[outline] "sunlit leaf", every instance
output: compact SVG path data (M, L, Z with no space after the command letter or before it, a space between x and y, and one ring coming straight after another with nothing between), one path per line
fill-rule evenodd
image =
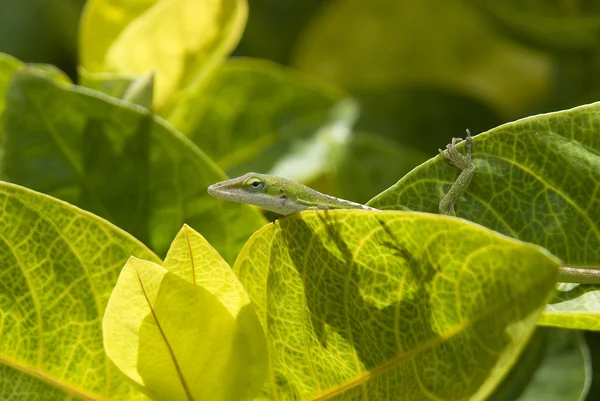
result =
M0 398L6 400L33 400L98 399L123 400L140 399L141 394L130 385L110 362L103 351L101 321L108 299L123 265L131 255L157 262L158 258L137 240L106 221L66 203L15 185L0 182L0 339Z
M86 5L82 18L80 38L81 66L92 72L118 72L145 76L153 71L156 72L155 98L157 107L163 107L178 89L193 90L203 81L214 66L228 55L238 42L246 22L247 12L246 0L219 0L215 1L185 0L90 0Z
M265 394L277 399L324 399L330 396L339 396L346 400L383 399L421 400L426 399L484 399L512 365L532 332L538 316L554 286L559 261L539 247L513 240L466 221L439 215L401 212L374 212L340 210L324 212L307 212L283 218L257 232L247 243L235 263L234 270L256 305L268 339L271 357L271 370Z
M457 215L518 239L541 245L560 258L568 266L600 266L600 156L600 102L565 111L531 117L501 126L475 138L473 142L473 155L477 170L468 191L457 204ZM415 169L396 184L370 201L369 205L383 209L403 209L438 213L439 202L458 174L458 170L450 165L441 155ZM556 296L541 317L540 324L600 331L600 286L580 285L567 287Z
M264 382L268 358L262 328L243 288L227 264L203 238L185 225L176 238L164 264L169 270L157 264L133 258L125 265L107 307L103 322L106 353L120 369L155 400L251 400L260 390Z
M266 221L258 212L245 205L221 201L209 196L206 191L208 186L227 177L205 155L180 133L174 130L161 119L153 116L145 109L89 89L54 82L32 72L16 74L8 93L4 125L3 157L0 172L4 179L44 192L82 207L109 220L151 246L159 255L164 255L172 239L185 222L203 234L227 260L232 261L248 237Z

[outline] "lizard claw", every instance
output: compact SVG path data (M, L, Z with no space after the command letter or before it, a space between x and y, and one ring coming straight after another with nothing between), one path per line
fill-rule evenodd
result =
M467 135L465 139L464 139L466 145L467 151L466 155L461 154L456 147L457 144L464 140L462 138L452 138L452 142L446 145L446 149L444 150L438 149L451 164L458 168L462 170L469 167L471 163L471 153L472 137L469 130L467 129Z

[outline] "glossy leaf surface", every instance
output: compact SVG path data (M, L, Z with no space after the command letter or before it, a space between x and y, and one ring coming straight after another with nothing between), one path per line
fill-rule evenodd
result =
M476 222L501 233L542 246L560 258L563 264L569 266L600 266L600 135L600 102L569 110L535 116L500 126L475 138L473 142L473 156L477 169L469 189L456 206L457 216ZM416 168L393 186L370 201L369 205L382 209L403 209L438 213L438 204L459 172L442 157L438 156ZM572 285L561 289L541 317L540 324L561 327L600 330L600 286ZM463 144L458 147L464 152Z
M265 394L281 399L322 399L333 396L343 399L390 399L401 395L402 400L421 400L425 398L481 400L489 394L514 362L535 326L538 315L554 286L559 261L541 248L513 240L471 223L443 216L419 213L339 211L306 212L280 219L259 231L249 240L236 261L234 269L258 309L270 346L271 368Z

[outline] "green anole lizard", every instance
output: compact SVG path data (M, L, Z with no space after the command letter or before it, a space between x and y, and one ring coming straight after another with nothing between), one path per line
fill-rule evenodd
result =
M237 202L255 205L283 216L307 210L358 209L378 211L378 209L321 193L300 183L276 176L251 172L241 176L214 184L208 187L208 193L215 197ZM455 147L463 138L453 138L451 143L447 145L445 150L438 150L453 165L462 170L459 176L439 204L440 214L455 216L454 205L466 191L472 179L476 169L471 157L472 137L467 129L466 146L466 155L461 154ZM558 281L575 283L600 284L600 271L595 268L560 267Z

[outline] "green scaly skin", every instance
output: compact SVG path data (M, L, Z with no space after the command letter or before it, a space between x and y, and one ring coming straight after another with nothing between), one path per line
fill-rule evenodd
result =
M321 193L302 184L276 176L256 173L248 173L242 176L214 184L208 187L208 193L215 197L237 202L255 205L284 216L306 210L355 209L378 211L378 209ZM461 154L455 147L463 138L453 138L451 143L447 145L445 150L439 150L449 161L453 165L462 170L460 175L440 202L439 206L440 214L455 216L454 205L466 191L475 173L476 168L471 156L472 138L468 129L465 140L467 151L466 155ZM558 281L563 282L590 284L600 284L600 272L597 268L575 267L560 267Z
M378 210L370 207L324 194L310 188L302 184L276 176L251 172L239 177L214 184L208 187L208 193L215 197L237 202L255 205L284 216L306 210L353 209Z

